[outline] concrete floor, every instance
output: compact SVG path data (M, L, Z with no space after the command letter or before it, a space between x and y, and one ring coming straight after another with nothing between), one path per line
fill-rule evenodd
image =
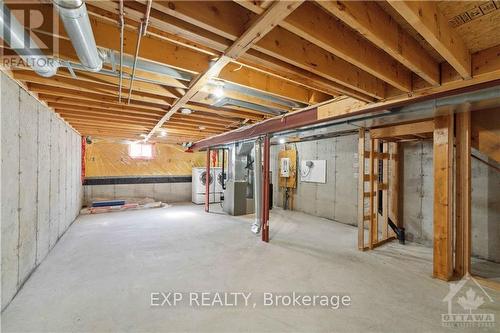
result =
M451 331L441 326L441 314L446 313L447 307L443 300L449 289L447 283L431 278L431 249L411 244L402 246L394 242L371 252L359 252L356 248L357 228L304 214L273 209L271 216L271 243L265 244L250 232L251 217L230 217L218 214L205 214L201 206L182 204L167 208L80 216L34 273L2 315L2 332L125 331L158 332L163 331L229 332L240 331L258 332L297 331L305 332L328 331L420 332ZM157 291L230 291L254 292L300 292L349 294L352 299L352 306L339 310L253 307L224 308L150 307L150 293ZM484 304L481 309L500 318L500 304ZM487 290L494 300L500 300L500 293Z

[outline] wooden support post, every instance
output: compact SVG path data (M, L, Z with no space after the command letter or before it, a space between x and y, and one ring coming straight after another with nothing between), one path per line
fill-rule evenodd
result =
M373 245L378 243L378 220L379 214L378 209L379 191L379 153L381 153L379 150L379 139L373 139L373 148L372 152L373 156L373 180L374 178L373 188L374 198L373 196L374 206L374 213L372 217L372 222L373 226L371 230L372 236Z
M389 217L388 212L389 204L388 206L389 178L389 162L388 158L384 158L382 164L383 162L382 183L384 184L382 190L382 219L383 223L382 232L382 236L384 240L388 239L389 231L388 219ZM388 143L384 142L383 145L383 153L388 155Z
M209 207L210 181L210 149L207 149L206 160L206 175L205 194L205 212L209 212Z
M263 242L269 242L269 198L270 194L269 187L270 182L269 178L270 166L270 139L269 135L266 135L264 140L263 167L264 171L263 180L263 193L262 197L264 201L262 205L263 212L262 213L262 230L261 234Z
M453 272L452 261L453 256L452 249L452 201L453 197L452 193L453 141L453 116L440 116L435 118L435 125L433 141L434 185L434 223L433 227L434 237L433 266L433 276L443 280L450 280Z
M374 165L375 141L372 139L370 139L370 149L369 154L370 152L369 167L369 225L369 248L373 250L373 245L376 241L373 235L377 233L372 230L374 229L374 216L376 213L374 207L374 190L375 178L374 173L375 163Z
M456 114L456 195L456 224L455 273L456 277L460 278L470 272L471 248L471 116L469 111Z
M390 170L389 185L390 190L389 203L389 217L394 223L397 227L402 227L402 223L400 220L400 178L400 174L401 160L399 155L400 153L400 143L394 142L389 143L390 156L389 165ZM389 232L389 237L396 236L395 232L391 229Z
M365 181L364 177L365 173L365 129L361 128L359 131L358 148L358 249L363 251L365 247L364 234L364 201Z

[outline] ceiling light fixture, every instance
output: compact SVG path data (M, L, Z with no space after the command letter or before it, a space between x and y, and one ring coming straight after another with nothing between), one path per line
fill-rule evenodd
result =
M224 88L221 86L217 86L219 87L216 87L213 93L216 98L218 99L224 97Z
M285 138L280 138L279 141L280 144L285 144L286 142Z
M192 110L187 108L182 108L181 111L182 114L187 115L191 114L192 112Z

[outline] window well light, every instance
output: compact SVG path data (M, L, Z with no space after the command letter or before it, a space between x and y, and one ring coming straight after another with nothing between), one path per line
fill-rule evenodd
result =
M129 156L134 159L152 159L153 157L153 148L151 144L137 143L131 143L129 146Z

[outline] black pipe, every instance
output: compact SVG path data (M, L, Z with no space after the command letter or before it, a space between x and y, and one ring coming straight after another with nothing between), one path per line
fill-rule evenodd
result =
M401 227L401 228L396 226L390 218L389 217L388 222L389 225L396 234L400 244L405 244L405 228Z

